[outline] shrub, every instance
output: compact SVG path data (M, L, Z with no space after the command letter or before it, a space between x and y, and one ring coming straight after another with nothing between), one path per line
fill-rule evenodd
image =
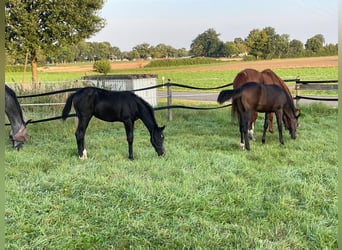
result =
M101 73L105 74L105 75L110 72L111 68L111 66L108 60L99 60L101 61L96 61L93 66L93 69L98 72Z
M176 59L156 60L152 61L147 65L144 67L161 67L180 66L189 65L208 64L218 63L222 62L218 60L213 58L206 58L198 57L196 58Z

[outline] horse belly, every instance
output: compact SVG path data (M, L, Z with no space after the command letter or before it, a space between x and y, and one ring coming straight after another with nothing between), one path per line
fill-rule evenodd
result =
M108 122L121 121L119 114L120 114L120 110L118 110L112 107L108 106L102 106L100 107L96 107L94 112L94 116L97 118Z

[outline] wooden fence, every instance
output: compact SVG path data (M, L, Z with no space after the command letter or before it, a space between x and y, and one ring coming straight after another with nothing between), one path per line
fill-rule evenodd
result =
M298 78L296 79L288 79L283 81L288 82L295 82L295 96L293 97L296 101L297 106L300 99L305 99L315 101L338 101L338 97L304 96L301 95L301 90L332 90L336 91L338 88L338 80L307 81L302 81ZM167 106L161 107L156 107L155 110L168 109L168 116L169 120L172 120L172 109L177 108L208 110L222 108L230 105L222 106L200 107L196 107L177 105L173 105L173 92L172 87L192 89L205 91L206 90L216 90L220 89L225 88L233 84L228 84L221 86L209 88L202 88L185 85L176 83L172 83L170 79L167 83L159 85L148 87L151 88L155 88L166 87L167 92L166 94L167 102ZM53 102L49 103L45 102L46 103L22 103L21 106L41 106L60 105L64 105L64 102ZM73 89L64 89L59 92L65 92L63 96L66 100L67 92L73 91ZM40 95L55 95L54 91L49 93L43 93ZM55 120L59 118L57 117L50 118L44 119L44 121L49 120ZM30 96L18 96L18 98L30 98ZM79 82L73 87L82 87ZM134 91L138 91L146 89L146 88L142 89L132 90ZM217 95L216 95L212 101L216 101ZM196 92L191 92L195 94L196 96Z

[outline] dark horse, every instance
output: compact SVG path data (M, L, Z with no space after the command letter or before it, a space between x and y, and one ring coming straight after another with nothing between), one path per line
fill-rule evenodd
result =
M158 127L154 114L153 108L146 101L129 91L111 91L93 87L87 87L79 90L69 96L62 112L62 119L65 120L67 118L73 103L78 119L78 125L75 133L78 150L79 159L87 159L87 154L84 143L85 133L89 123L90 119L94 116L99 119L109 122L119 121L124 123L128 144L129 159L133 159L133 138L134 122L140 118L147 128L150 134L150 141L159 156L164 155L165 152L163 144L164 138L163 131L166 126Z
M26 129L26 124L28 124L24 122L22 110L18 101L15 93L11 88L6 85L5 86L5 112L11 125L10 138L13 144L13 148L18 150L22 148L24 143L28 138L27 130Z
M267 116L270 112L275 112L277 120L279 135L279 140L281 144L284 144L282 132L282 124L283 118L287 120L288 128L292 139L296 139L296 130L298 122L298 117L295 113L296 111L292 99L290 99L286 92L278 85L265 85L260 83L251 82L243 84L243 86L234 90L224 90L220 92L217 100L220 104L232 98L232 105L233 109L232 114L238 113L241 139L241 144L240 145L242 149L250 150L248 131L249 122L255 112L266 112L262 142L265 143L266 130L267 130L269 123Z
M272 85L274 84L280 86L286 93L290 97L293 103L291 92L283 80L276 74L270 69L266 69L261 72L254 69L247 68L239 72L234 79L233 84L234 89L241 87L246 83L251 82L255 82L262 83L268 85ZM249 131L248 131L250 138L254 139L254 125L256 120L258 116L258 113L254 113L249 124ZM269 125L269 131L273 133L273 113L268 113ZM285 128L288 128L287 124L285 119ZM296 109L296 113L300 112Z

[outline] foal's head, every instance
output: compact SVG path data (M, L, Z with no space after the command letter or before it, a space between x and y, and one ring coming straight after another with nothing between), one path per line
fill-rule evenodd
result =
M163 127L156 127L151 135L151 143L155 149L158 155L159 156L163 156L165 153L164 144L163 146L164 140L164 136L163 131L165 128L165 126L161 126Z
M296 109L293 115L294 116L289 116L285 115L284 119L285 127L288 129L292 139L296 139L296 130L298 126L298 119L300 115L299 111L300 110Z

